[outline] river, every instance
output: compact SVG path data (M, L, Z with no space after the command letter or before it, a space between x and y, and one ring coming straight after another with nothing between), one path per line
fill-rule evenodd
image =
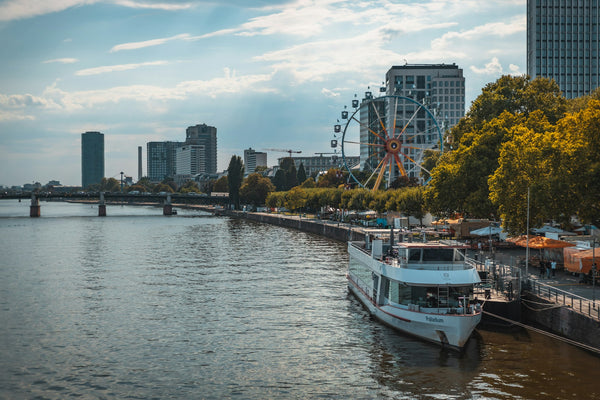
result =
M348 293L345 275L347 256L344 244L299 231L179 209L177 216L165 217L159 207L107 206L107 217L97 217L97 206L56 202L41 202L41 218L29 218L29 201L0 200L0 399L126 398L131 399L308 399L600 399L600 386L596 380L600 359L579 349L529 331L507 333L477 330L462 353L446 350L397 333L370 318L357 300Z

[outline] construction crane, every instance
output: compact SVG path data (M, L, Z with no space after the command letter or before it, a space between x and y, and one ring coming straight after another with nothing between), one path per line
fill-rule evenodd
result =
M292 157L292 153L302 153L302 151L297 151L289 149L264 149L262 150L270 151L281 152L285 152L289 153L289 157L291 158Z

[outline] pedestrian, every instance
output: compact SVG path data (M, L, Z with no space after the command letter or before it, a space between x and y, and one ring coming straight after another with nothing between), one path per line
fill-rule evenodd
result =
M546 265L547 278L550 279L551 275L551 265L549 261L548 262L547 260Z
M542 280L545 274L545 262L544 260L540 260L539 265L540 269L539 274Z
M553 260L551 264L552 273L552 277L555 277L557 264L555 260Z

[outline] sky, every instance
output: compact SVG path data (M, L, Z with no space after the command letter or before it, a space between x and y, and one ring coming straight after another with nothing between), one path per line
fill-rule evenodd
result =
M243 149L292 149L307 157L319 152L331 152L330 141L341 110L369 89L376 94L391 66L408 64L455 63L464 70L467 110L485 85L504 75L526 73L526 0L211 0L0 0L0 185L9 186L57 180L64 185L81 185L81 132L99 131L105 134L105 176L120 179L120 171L137 180L137 147L143 147L143 171L146 175L146 143L152 141L184 141L186 127L204 123L218 128L218 171L226 170L232 155L243 156ZM273 165L287 153L268 151L268 165Z

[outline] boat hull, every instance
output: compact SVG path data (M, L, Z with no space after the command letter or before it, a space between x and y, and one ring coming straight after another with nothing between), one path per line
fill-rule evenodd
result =
M349 270L347 276L349 289L361 302L375 318L399 331L418 337L422 339L456 349L462 349L481 320L481 309L472 307L461 308L459 313L456 309L451 313L446 308L429 309L414 305L402 305L382 300L381 294L377 294L377 287L373 287L373 282L380 282L383 277L401 282L407 282L410 286L416 279L422 279L416 284L422 286L424 282L431 282L431 286L440 285L463 285L472 284L479 279L476 272L468 269L446 270L415 270L400 268L394 266L382 259L376 259L364 251L349 244L350 265L363 265L363 270L370 271L371 276L378 279L367 279L364 275L361 280ZM379 297L379 302L375 299Z
M399 331L412 336L458 350L462 349L469 339L474 329L481 320L481 313L460 315L440 314L434 314L409 310L387 305L380 306L374 303L371 297L363 290L349 277L348 284L349 289L376 319Z

